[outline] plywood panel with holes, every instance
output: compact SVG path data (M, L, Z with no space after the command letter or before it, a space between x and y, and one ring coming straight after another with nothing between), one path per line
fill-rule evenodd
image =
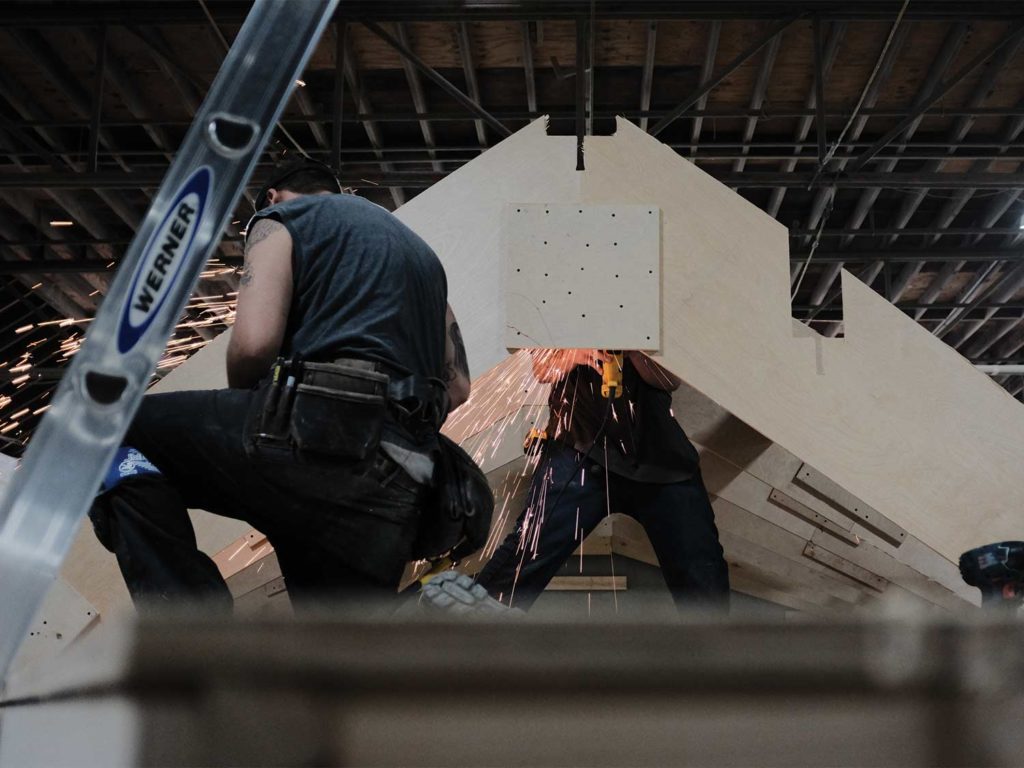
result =
M649 205L566 205L555 202L542 204L510 203L504 213L505 242L506 342L507 347L639 349L658 349L660 345L660 211Z

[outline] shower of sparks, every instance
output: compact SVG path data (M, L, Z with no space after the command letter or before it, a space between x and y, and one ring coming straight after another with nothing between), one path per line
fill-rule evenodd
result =
M11 359L0 361L0 370L10 375L5 384L20 393L35 383L56 383L54 376L80 349L85 337L84 332L93 319L68 317L25 324L15 329L14 333L19 336L43 336L27 342ZM234 323L237 298L237 290L214 295L192 296L186 305L186 309L156 366L158 375L162 375L179 365L208 343L201 329L210 329L214 335ZM0 433L24 444L32 425L25 423L25 419L41 416L49 408L49 404L38 405L39 400L49 397L51 389L37 396L30 394L24 396L16 413L8 413L15 399L8 394L0 395ZM212 259L202 277L222 278L236 270ZM57 340L51 335L54 329L66 334Z
M549 439L557 438L570 429L579 393L575 387L560 393L562 399L557 420L549 424L547 404L551 385L540 382L534 372L548 370L550 379L558 379L568 371L559 368L561 360L553 357L564 351L534 349L519 351L475 381L469 402L451 415L444 428L446 434L465 448L476 462L486 467L488 460L509 461L498 453L515 436L515 442L532 427L548 423ZM488 560L502 543L502 535L510 516L517 515L521 518L515 533L517 563L510 592L500 598L511 606L521 573L538 556L550 493L560 494L562 484L554 481L550 471L542 478L531 478L541 456L537 446L529 446L521 469L510 469L496 489L496 517L480 557ZM578 510L574 537L580 544L580 568L582 573L585 531L580 527ZM513 503L525 482L531 486L525 508ZM636 421L635 406L630 401L627 421ZM582 467L579 479L581 486L587 482L586 469ZM591 397L597 397L598 393L592 382L588 382ZM617 424L623 417L613 408L613 418ZM606 500L608 496L608 478L605 474ZM615 611L619 607L615 595ZM627 447L620 443L624 454Z

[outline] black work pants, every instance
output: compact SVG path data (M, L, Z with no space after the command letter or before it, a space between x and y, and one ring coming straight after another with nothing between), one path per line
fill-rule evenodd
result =
M145 398L125 440L140 451L163 473L126 481L98 498L90 513L100 542L115 554L135 602L189 597L222 602L231 599L214 563L198 549L186 508L195 508L244 521L263 532L274 546L292 601L358 600L393 597L414 541L424 489L382 452L367 461L270 459L247 455L242 432L255 392L231 389L150 395Z
M548 442L534 474L527 505L514 528L480 573L477 580L494 596L515 608L528 609L576 548L610 511L627 513L643 525L656 554L668 587L680 611L708 610L721 611L728 609L729 595L728 572L708 495L699 474L689 481L662 484L638 482L606 471L591 458L580 463L581 454L558 442Z

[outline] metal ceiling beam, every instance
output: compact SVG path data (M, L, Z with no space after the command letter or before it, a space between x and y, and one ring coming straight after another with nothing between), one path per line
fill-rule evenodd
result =
M408 57L402 56L401 61L415 110L420 114L424 114L428 111L425 93L416 68ZM428 120L422 119L419 124L424 142L431 160L432 169L438 172L444 171L442 164L438 162L436 153L434 149L436 142L432 126ZM395 24L396 39L408 50L412 50L405 25L400 22Z
M108 50L104 67L106 75L114 86L130 113L138 120L156 148L167 153L168 160L175 147L174 144L163 128L152 120L152 113L134 80L129 75L116 55ZM89 30L82 30L83 35L99 49L101 41L99 33Z
M999 325L998 329L973 345L965 352L965 355L974 358L981 356L996 344L1007 336L1018 329L1024 327L1024 318L1017 318L1004 321ZM995 325L994 322L987 325L989 326Z
M942 237L985 236L998 236L1013 235L1019 233L1020 227L997 227L985 228L976 226L972 227L938 228L934 227L897 228L889 227L850 229L846 228L826 229L821 232L821 238L844 237L887 237L894 234L898 234L902 237L930 237L932 244ZM816 234L812 230L790 228L790 238L798 238ZM922 253L931 252L926 250Z
M511 131L500 121L471 99L453 84L428 65L405 45L377 24L367 20L364 25L371 31L390 45L408 60L428 78L470 111L486 121L503 137L511 135Z
M112 258L94 259L68 258L63 260L37 259L14 261L0 261L0 274L55 273L83 273L111 271ZM841 261L853 263L873 262L904 263L921 260L922 252L915 250L880 250L819 252L815 252L815 262L830 263ZM937 250L928 252L927 261L936 263L1004 261L1008 263L1024 262L1024 254L1017 250ZM126 246L125 240L52 241L27 241L14 236L7 240L0 240L0 250L64 246L73 247L85 244ZM242 259L241 255L217 256L221 263L228 266L241 265ZM807 252L792 252L789 257L792 264L801 263L807 257ZM873 272L866 273L866 278L872 280L879 273L877 269ZM956 306L975 306L967 302ZM921 306L932 306L928 303L917 302Z
M1011 59L1015 56L1024 42L1024 38L1019 38L1016 42L1004 47L994 56L972 92L968 102L968 108L980 106L990 95L997 78ZM909 194L905 197L900 209L892 223L896 228L903 228L918 209L928 193L926 188ZM920 270L921 264L910 264L903 271L888 298L896 302ZM963 141L976 119L966 116L957 118L946 137L953 144ZM926 173L940 172L947 161L939 159L928 161L920 171ZM974 193L966 189L963 194L964 203ZM889 244L893 243L899 235L895 234L889 238Z
M1018 188L997 196L990 202L986 211L981 220L981 226L992 225L999 220L1010 206L1014 204L1022 190ZM949 264L934 278L922 297L923 302L933 301L949 281L961 268L962 264ZM966 298L970 298L980 285L987 273L983 273L964 289L961 294ZM951 314L942 325L934 331L945 331L958 319ZM971 242L977 243L980 237L975 236ZM1013 243L1012 238L1008 242Z
M1019 21L1012 25L1009 31L994 44L976 56L955 74L935 86L914 110L904 117L901 121L878 140L855 161L851 167L852 172L860 170L883 148L896 138L933 106L948 94L967 77L1005 46L1018 44L1024 33L1024 21Z
M771 75L784 32L780 32L774 36L766 47L764 55L753 89L749 108L756 112L763 104ZM758 120L758 116L747 117L741 140L745 143L752 141ZM743 171L746 163L745 157L742 156L733 161L732 173L739 173ZM746 155L745 150L741 154Z
M47 188L46 192L72 219L80 222L94 237L105 238L111 235L105 223L98 220L77 196ZM22 86L11 79L0 76L0 91L15 111L24 116L37 117L44 114L37 102ZM135 226L139 219L139 215L118 193L97 191L97 195L129 226ZM47 161L58 175L79 172L79 167L69 157L61 155L60 159L51 152L45 152ZM39 130L39 134L44 140L49 141L55 139L49 131ZM30 214L25 218L35 225ZM109 252L100 254L109 257Z
M197 112L202 100L200 89L190 74L183 69L176 61L168 44L159 30L146 26L127 26L126 29L140 39L145 45L147 51L161 70L163 74L177 89L189 114L193 115Z
M960 237L978 234L993 236L1013 235L1019 231L1019 227L995 227L986 230L976 227L967 227L938 230L926 227L897 230L890 228L849 230L845 229L823 230L821 238L844 237L851 234L857 237L882 237L898 232L903 236L928 236L937 232L941 235ZM931 249L923 252L929 255L927 261L947 261L959 256L969 257L973 260L1009 259L1022 252L1015 248L985 249ZM88 246L100 244L123 246L130 244L132 238L126 237L101 240L84 237L72 237L63 242L69 246ZM19 239L15 240L0 240L0 246L44 247L48 241L37 239ZM922 251L911 249L898 250L886 249L880 253L889 254L899 254L898 262L920 258ZM801 229L789 229L790 239L800 239L814 232ZM241 244L242 239L239 235L222 237L221 243ZM844 251L836 251L833 255L839 259ZM880 251L863 251L868 254Z
M827 80L838 53L839 48L847 28L845 22L837 22L832 25L828 41L822 54L819 68L820 74L816 76L805 100L805 106L810 113L799 118L794 136L794 143L798 146L803 145L806 140L813 122L818 119L817 100L817 84L819 80L823 82ZM780 187L773 190L766 210L771 217L777 217L786 193L786 187ZM786 159L780 170L784 173L792 173L795 169L799 158ZM813 229L807 233L813 235Z
M586 49L587 65L583 70L578 70L586 79L585 109L586 113L586 135L593 135L594 106L595 102L594 95L594 86L596 74L595 58L596 54L596 33L597 21L592 12L587 18L586 24L587 36L587 45Z
M92 104L84 89L77 82L63 61L59 59L46 42L36 33L27 33L18 37L20 43L37 57L46 72L79 113L89 117L92 109ZM0 87L4 97L19 114L36 118L45 114L32 94L18 82L7 78ZM137 226L141 216L122 196L116 193L97 191L95 192L126 225L133 228ZM80 171L79 164L73 161L69 153L65 152L52 143L56 138L50 131L39 131L40 135L54 147L53 151L61 157L63 164L54 166L53 157L49 161L56 171L66 172L65 165L73 172ZM99 136L104 145L110 148L111 155L121 168L128 172L128 167L116 150L116 144L105 130L101 130ZM91 227L95 233L100 225L94 218ZM68 203L80 208L74 201L67 199L60 204ZM53 196L52 190L46 190Z
M527 110L532 114L536 114L537 110L536 85L534 66L534 55L529 22L521 22L519 26L522 40L522 56L525 79Z
M1020 177L1013 174L990 173L976 174L932 174L923 176L912 173L878 174L873 173L845 175L828 183L843 189L909 189L925 187L943 189L975 188L979 189L1016 191L1020 189ZM104 171L95 174L81 173L50 173L0 174L0 188L47 189L96 189L152 188L159 185L166 169L159 168L128 172ZM756 189L782 186L805 189L816 178L814 173L745 172L738 174L713 174L721 183L734 188ZM379 175L346 176L341 180L348 186L363 188L375 186L395 185L423 187L436 182L447 174L409 171ZM262 172L258 172L249 184L256 187L262 180Z
M715 166L742 157L760 164L785 161L784 169L792 162L793 166L817 167L817 156L790 152L759 143L745 145L720 143L706 146L691 160L698 163ZM1004 154L967 148L964 152L953 154L936 150L913 150L897 155L882 155L878 159L891 159L925 161L933 159L975 161L1024 162L1024 148ZM394 164L423 163L427 150L423 145L413 146L391 146L380 149ZM466 162L478 156L480 147L476 145L455 145L451 146L434 146L433 151L445 161L453 163ZM14 141L10 133L0 153L24 164L35 166L40 164L32 159L38 154L20 146L23 142ZM132 150L136 170L154 169L161 160L166 160L166 151L153 150ZM342 155L348 155L350 163L373 162L368 158L361 158L352 156L375 154L373 148L368 146L342 147ZM307 154L312 157L333 158L333 150L314 149ZM689 148L689 143L671 142L665 145L682 153ZM853 156L837 152L832 159L843 160ZM6 122L0 116L0 131L5 125L13 128L13 124ZM895 227L888 226L892 233L899 234ZM27 133L20 131L17 136L24 137ZM363 116L370 121L373 116ZM876 231L885 228L876 226Z
M357 109L361 113L368 116L373 112L372 106L360 87L355 59L355 52L348 49L348 55L344 56L342 63L345 78ZM381 170L385 173L393 173L393 166L384 160L380 154L383 142L380 130L375 121L371 119L365 119L362 123L368 141L380 160ZM404 190L399 186L391 186L390 193L396 208L401 206L406 200ZM348 24L339 31L343 34L348 35ZM250 185L254 180L250 179Z
M925 308L945 311L959 309L983 311L995 306L1008 311L1024 312L1024 302L1018 303L994 305L982 305L947 303L926 306ZM841 307L837 306L823 307L819 305L797 304L793 308L794 312L805 312L815 315L813 319L817 319L823 311L841 312ZM898 309L905 312L910 312L918 309L922 306L916 302L905 302L893 305Z
M69 295L58 286L44 284L35 290L43 300L51 307L53 311L66 318L82 318L91 316L95 309L95 305L79 304L77 299ZM0 236L10 239L17 238L17 230L0 216ZM19 258L26 261L33 260L33 255L28 248L18 248L14 251ZM34 284L34 279L18 278L25 290L30 290ZM88 302L87 297L82 300Z
M688 111L686 117L693 120L710 118L741 119L756 117L767 119L815 118L815 109L780 106L773 107L769 104L758 112L744 107L717 107L709 109L695 109ZM435 109L422 113L406 110L376 111L372 118L381 122L408 122L428 119L435 122L446 121L463 121L467 119L464 110ZM1024 118L1024 107L1019 106L999 108L981 107L976 109L952 108L931 116L943 118L972 117ZM602 118L625 117L631 119L658 119L669 113L666 109L641 110L632 106L621 105L603 107L595 110L595 117ZM150 125L184 128L191 124L185 117L142 120L117 117L105 119L104 124L109 127L139 127ZM89 119L60 117L43 120L16 119L11 122L22 128L89 128ZM331 121L334 113L316 112L308 115L284 115L280 122L290 124ZM529 120L536 116L526 110L513 108L497 108L489 111L496 117L503 120ZM858 117L898 118L907 113L905 109L879 108L860 110ZM997 137L979 137L978 141L965 142L962 147L998 147L1005 143ZM553 106L543 109L544 114L554 118L572 118L572 110L568 107ZM935 148L962 146L931 138L913 145ZM829 108L828 113L835 120L848 119L851 113ZM863 149L870 146L869 142L843 140L843 146ZM357 112L345 118L345 122L360 122L367 117ZM794 141L776 140L762 143L773 146L791 146ZM816 149L814 142L802 142L807 148Z
M935 91L948 68L959 54L967 38L971 27L963 22L955 25L947 32L938 56L933 62L912 107L913 112ZM847 226L860 227L877 200L880 190L870 190L862 194L852 218L847 222ZM887 286L885 294L890 301L895 301L912 279L914 274L914 264L904 269L896 281L891 281ZM906 142L912 139L923 118L919 116L909 122L900 137L901 143L895 148L898 153L902 153ZM901 159L897 157L880 162L877 169L880 173L892 173ZM922 196L931 190L924 188L919 192ZM900 227L898 219L893 225ZM925 171L917 171L922 176Z
M333 24L334 40L334 65L333 116L332 126L331 157L330 166L339 174L342 167L342 136L344 109L344 93L345 85L344 62L347 57L347 26L343 21Z
M699 101L701 97L707 95L723 81L767 45L776 37L805 15L801 13L787 18L771 27L766 34L759 38L720 70L706 83L699 87L678 105L674 108L649 131L651 135L656 136L662 132L667 126L683 115Z
M474 102L482 104L481 96L472 51L472 43L468 27L465 22L457 22L455 26L459 52L466 82L468 95ZM474 120L478 141L481 147L488 146L484 121L478 117Z
M994 285L985 291L983 295L978 298L971 308L976 308L983 303L987 305L984 318L976 319L959 328L957 336L953 343L954 348L958 348L975 335L985 322L993 317L998 310L999 306L1010 302L1013 298L1024 286L1024 264L1005 275ZM951 327L961 316L954 317L952 312L947 324Z
M657 33L657 21L648 21L646 27L645 55L641 81L641 93L640 106L641 110L646 112L650 109L656 49ZM647 131L649 118L645 117L640 119L640 129Z
M94 87L90 125L87 171L94 172L98 170L98 151L100 142L101 120L103 109L103 102L104 82L106 75L107 43L107 26L103 24L94 42L96 50L94 80Z
M585 171L584 145L586 110L586 100L584 76L584 54L586 43L586 21L582 18L577 18L575 22L575 58L576 62L575 101L576 108L575 121L576 155L576 171Z
M34 60L68 100L76 111L90 120L90 125L94 117L93 102L91 97L64 62L57 56L41 34L34 30L24 29L13 29L8 32L16 41ZM116 144L107 130L97 127L97 136L112 152L116 151ZM125 171L129 168L118 155L112 156Z
M1000 346L996 353L997 359L1008 359L1019 353L1024 347L1024 333L1017 332L1010 339Z
M72 296L77 304L94 311L99 301L91 295L97 291L105 291L107 283L103 278L86 274L83 278L70 281L63 286L62 290ZM37 203L22 196L11 193L0 193L0 198L30 227L40 227L40 213ZM98 233L106 233L103 223L98 221L78 205L76 201L66 194L60 202L61 206L72 215L82 215L84 220L81 225L95 237ZM55 232L49 239L49 247L66 258L76 256L70 250L62 246L60 242L63 233ZM114 252L109 246L97 245L92 250L109 264Z
M903 47L908 28L907 24L900 24L895 31L888 49L883 48L884 54L880 51L878 69L873 79L866 86L862 103L863 108L859 111L850 126L849 141L844 141L842 146L848 148L859 139L870 115L868 110L873 106L893 67ZM811 230L816 230L829 200L829 188L820 188L816 194L804 228ZM842 171L846 164L846 160L838 160L833 171Z
M815 116L816 134L818 149L819 165L823 168L826 161L826 107L824 94L825 68L822 34L822 24L820 16L815 16L813 22L814 76L814 87L816 112Z
M842 0L664 0L598 0L594 5L595 17L602 19L772 19L800 10L817 13L825 20L890 21L899 4L896 0L863 0L855 4ZM511 0L466 2L462 0L347 0L338 6L335 17L339 20L421 21L571 19L590 12L590 0ZM8 0L0 6L0 26L59 26L110 23L144 23L182 25L201 23L203 16L192 2L153 2L143 0L85 5L75 0L56 0L42 4L34 0ZM926 20L1011 20L1019 17L1019 5L1003 0L943 0L939 2L910 3L907 18ZM244 0L217 0L218 16L226 23L241 23L252 4Z
M1024 253L1017 249L929 249L925 250L911 249L865 249L861 250L847 249L829 251L820 249L815 252L814 261L825 263L847 260L851 262L860 262L868 260L882 260L895 263L905 263L924 259L928 262L943 263L959 260L982 262L997 260L1014 261L1024 261ZM803 252L792 252L791 260L798 261L807 255Z
M173 84L180 95L187 114L194 117L202 100L200 88L195 81L175 60L166 42L159 31L144 27L127 29L144 43L145 50L167 79ZM109 58L107 72L131 112L137 117L144 116L149 113L145 100L128 74L122 68L120 61L115 58ZM157 125L152 125L153 131L147 131L158 148L169 155L176 149L176 143ZM235 224L229 223L226 230L237 236L239 229ZM253 199L244 191L242 196L251 204ZM234 284L235 280L227 280L227 284ZM191 120L184 124L191 125Z
M934 91L945 72L959 52L967 36L968 25L961 23L952 27L946 35L939 51L929 68L924 81L919 88L911 109L913 111L926 101L929 95ZM879 195L881 190L876 188L862 192L852 213L847 219L846 228L859 228L871 210ZM836 264L820 278L812 294L811 303L820 303L838 275L840 266ZM903 140L910 140L921 122L919 118L907 123L900 135ZM895 158L884 161L878 166L877 171L884 174L891 174L899 160ZM872 95L875 99L880 91L879 81L884 78L879 77L872 86L879 85ZM896 58L890 58L887 63L891 66ZM903 150L901 146L896 148L898 153ZM851 133L856 139L860 132L855 134ZM889 51L896 49L894 44ZM887 70L884 76L889 77ZM904 25L901 30L907 30Z
M980 107L991 95L997 79L1011 59L1016 55L1024 43L1024 39L1019 39L1016 43L1005 46L992 58L989 65L973 89L966 105L967 109ZM927 191L923 190L906 198L892 225L898 228L905 226L926 196ZM965 115L956 119L947 134L947 140L952 145L951 150L964 140L976 121L974 116ZM943 159L929 161L921 170L928 173L940 172L946 163ZM1009 144L1017 137L1014 133L1004 144ZM1023 118L1020 125L1024 125Z

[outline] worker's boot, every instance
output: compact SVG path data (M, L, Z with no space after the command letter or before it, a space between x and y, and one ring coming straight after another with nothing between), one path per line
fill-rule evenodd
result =
M483 586L476 584L472 577L454 570L439 573L421 588L421 604L429 609L462 616L470 615L475 617L501 619L526 615L520 610L512 609L491 597Z

